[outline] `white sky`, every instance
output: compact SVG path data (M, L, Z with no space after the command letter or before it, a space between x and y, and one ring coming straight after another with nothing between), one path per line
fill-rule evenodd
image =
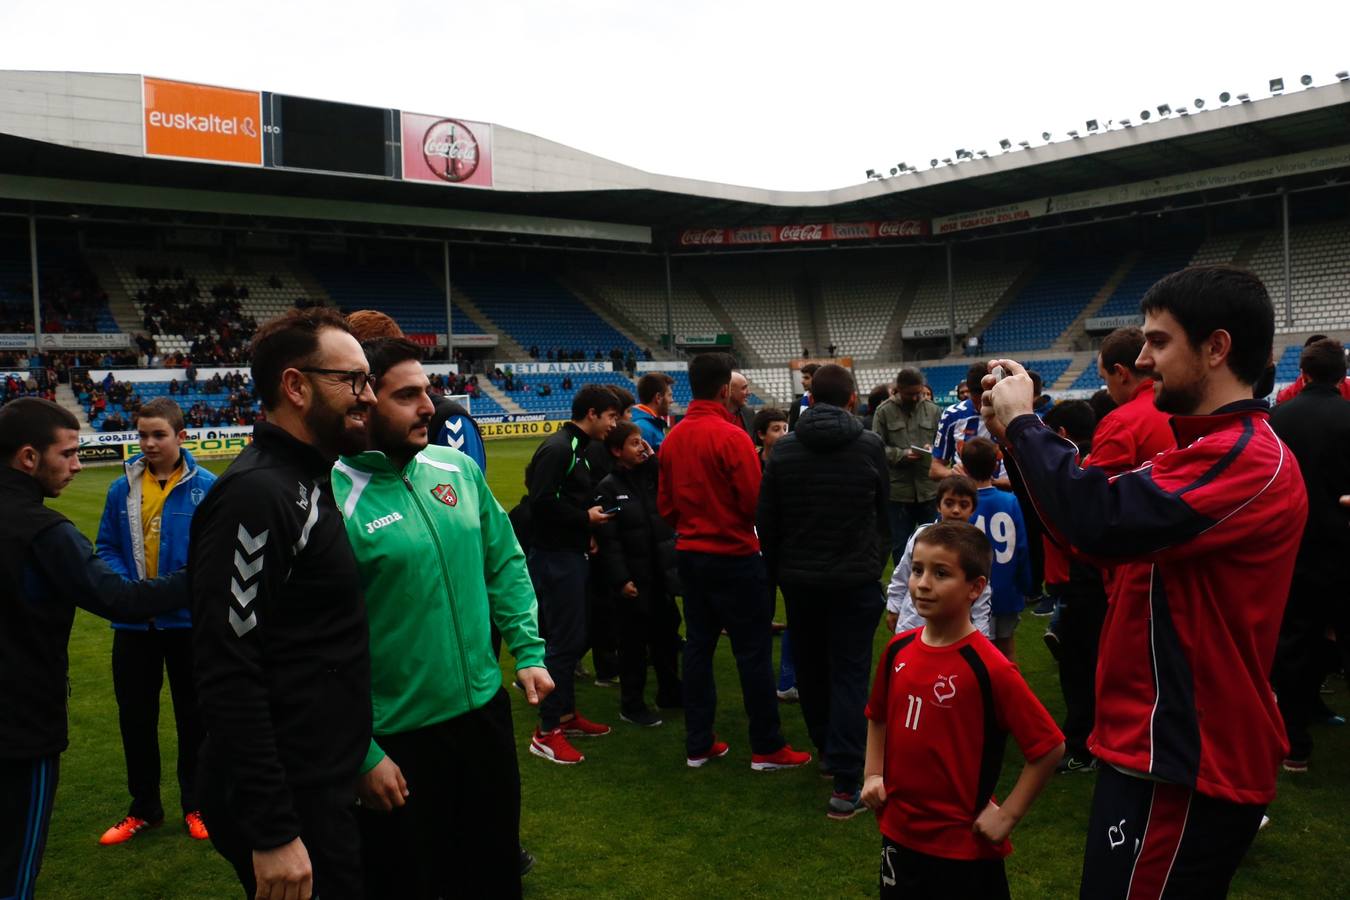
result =
M490 121L529 132L648 171L766 188L821 189L862 181L864 170L951 156L957 147L996 151L999 137L1039 142L1042 130L1061 138L1090 118L1119 119L1163 103L1190 106L1196 96L1215 106L1220 90L1265 97L1269 77L1282 76L1293 91L1305 72L1322 85L1350 66L1350 2L1309 3L1087 2L914 2L709 0L530 0L327 2L308 0L122 0L0 1L0 68L138 73Z

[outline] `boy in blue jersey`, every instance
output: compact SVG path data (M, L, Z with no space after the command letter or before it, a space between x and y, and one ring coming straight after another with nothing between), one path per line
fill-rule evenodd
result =
M961 462L966 474L975 481L978 489L978 501L972 523L987 535L995 553L990 583L992 591L992 623L993 643L1011 661L1014 657L1014 635L1026 598L1033 591L1030 554L1027 531L1019 504L1014 494L992 486L999 464L999 454L996 446L988 438L977 437L965 442L961 452Z
M971 366L965 384L969 386L966 398L946 408L940 417L935 441L933 446L929 474L935 480L940 480L954 474L964 474L960 468L961 451L965 443L978 437L988 438L989 434L980 415L982 389L978 372L987 374L987 363L980 362Z

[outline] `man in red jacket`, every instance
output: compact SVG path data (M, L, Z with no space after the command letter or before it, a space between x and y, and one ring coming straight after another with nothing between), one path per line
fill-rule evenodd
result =
M1301 370L1296 380L1280 390L1276 396L1276 404L1282 404L1298 396L1310 382ZM1350 378L1342 378L1337 385L1340 394L1345 400L1350 400ZM1305 339L1304 349L1319 341L1327 339L1327 335L1315 334Z
M1137 327L1125 327L1111 332L1103 341L1099 350L1098 369L1108 392L1117 407L1101 419L1094 434L1091 454L1084 464L1098 466L1112 475L1135 468L1159 454L1174 447L1176 443L1166 413L1158 409L1154 400L1154 380L1150 374L1139 370L1136 365L1145 344L1144 332Z
M771 622L775 605L755 529L761 473L753 442L727 409L733 361L724 353L699 354L690 362L688 375L693 398L684 419L673 428L661 446L658 511L677 532L677 561L683 589L686 638L683 661L687 764L694 769L728 753L728 744L717 740L712 727L717 703L712 660L721 631L726 629L736 658L749 725L752 769L761 771L802 766L811 759L810 754L791 749L781 732L772 666Z
M1088 748L1101 762L1087 838L1081 897L1223 896L1275 793L1276 772L1288 746L1269 678L1283 611L1308 507L1298 463L1270 427L1267 404L1251 397L1271 358L1275 314L1264 285L1251 272L1223 265L1184 269L1157 282L1143 298L1145 345L1136 367L1155 379L1155 405L1169 414L1178 445L1140 468L1112 477L1097 467L1079 468L1073 445L1051 432L1032 413L1032 386L1021 365L1003 359L990 363L1012 374L1000 381L987 377L984 410L992 432L1001 434L1041 520L1084 553L1116 564L1100 647L1096 718Z

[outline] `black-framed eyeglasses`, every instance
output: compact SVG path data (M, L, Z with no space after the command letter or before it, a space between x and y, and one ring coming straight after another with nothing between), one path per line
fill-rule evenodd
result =
M376 375L358 370L342 370L312 367L301 367L298 371L314 374L321 374L335 377L348 384L352 391L354 396L359 397L368 384L373 393L376 389Z

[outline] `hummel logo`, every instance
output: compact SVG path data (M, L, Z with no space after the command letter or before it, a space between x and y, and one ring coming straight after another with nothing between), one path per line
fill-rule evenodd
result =
M299 484L299 498L296 502L296 505L302 510L308 510L309 506L309 501L305 486L303 484Z
M257 625L256 613L248 609L256 597L258 585L255 580L262 569L266 558L262 554L271 530L264 530L256 537L251 535L241 523L236 534L239 546L234 555L234 568L239 578L231 577L230 589L239 610L232 605L228 611L228 621L238 637L242 637ZM240 611L247 613L246 617L240 615Z
M447 429L453 433L457 434L462 430L463 424L461 421L455 420L448 420L445 424Z

